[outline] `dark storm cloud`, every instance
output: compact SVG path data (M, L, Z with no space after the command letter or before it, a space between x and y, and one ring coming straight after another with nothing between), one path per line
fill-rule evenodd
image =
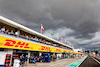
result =
M70 41L77 46L82 46L82 43L78 43L83 40L84 47L91 44L96 41L95 40L95 38L92 42L91 40L96 37L99 37L95 33L99 32L100 28L100 1L98 0L0 0L0 15L1 15L10 19L26 26L30 28L39 32L40 32L40 24L44 24L43 25L45 28L46 32L44 32L45 35L50 36L49 30L53 30L55 34L53 38L56 39L56 34L57 36L59 32L59 38L60 37L64 37L63 38ZM60 33L62 30L63 32L64 33ZM69 32L70 34L67 33Z

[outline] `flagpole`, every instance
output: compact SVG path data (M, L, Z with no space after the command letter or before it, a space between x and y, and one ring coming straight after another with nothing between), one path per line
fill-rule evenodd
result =
M50 31L50 39L51 37L51 29Z
M42 33L42 28L41 30L41 35Z
M50 33L50 39L52 37Z
M59 40L58 34L59 34L58 32L57 37L58 42Z
M62 38L61 41L62 43Z
M73 49L74 47L74 45L72 44Z
M58 40L58 34L57 36L57 42Z
M41 35L42 33L42 23L41 25Z

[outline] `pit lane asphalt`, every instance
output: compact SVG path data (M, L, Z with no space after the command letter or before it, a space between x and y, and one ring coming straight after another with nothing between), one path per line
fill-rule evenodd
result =
M34 65L36 64L28 64L28 66L23 66L26 67L65 67L70 64L78 60L78 56L77 58L69 58L58 60L55 62L51 61L53 62L47 63L37 63L37 66Z

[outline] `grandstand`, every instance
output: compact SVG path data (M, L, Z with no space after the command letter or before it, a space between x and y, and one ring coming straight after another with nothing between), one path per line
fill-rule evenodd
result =
M44 52L48 52L53 54L57 54L59 57L59 55L61 56L63 54L69 55L70 57L70 54L83 54L81 53L75 52L73 51L73 47L71 47L67 45L56 40L46 36L33 30L26 27L22 25L8 19L4 17L0 16L0 53L3 53L3 55L1 56L6 56L6 54L11 54L9 55L18 54L18 55L23 54L28 55L29 57L33 54L35 55L39 55L43 53ZM3 61L2 62L1 64L5 62ZM2 59L2 60L5 58L3 57ZM10 65L12 64L11 62ZM10 61L12 61L11 59Z

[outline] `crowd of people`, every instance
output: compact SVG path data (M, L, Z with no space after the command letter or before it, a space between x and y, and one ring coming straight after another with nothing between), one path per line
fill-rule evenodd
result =
M28 61L27 61L29 58L29 63L34 63L37 67L37 62L43 63L42 62L48 62L46 61L45 60L47 59L45 57L41 55L39 56L36 55L35 57L34 55L28 58L28 55L25 55L23 54L19 56L20 63L21 67L26 66L28 65ZM53 55L53 61L55 62L57 58L57 56L55 55ZM50 61L48 61L49 63L51 61L51 56L49 53L48 57L50 57L50 60L49 58ZM31 62L31 60L32 60L32 61Z
M0 32L3 33L11 35L18 37L19 37L30 40L38 42L49 45L53 46L58 47L69 50L68 48L60 45L46 40L35 36L33 35L23 34L19 31L10 30L6 28L5 27L5 26L1 27L0 28Z
M28 61L27 60L29 59L27 54L25 57L23 53L22 56L21 54L19 58L21 67L25 66L23 65L27 66L28 65ZM36 66L38 61L39 63L39 61L42 62L41 59L42 56L38 57L36 56L32 58L33 61L31 62L35 63Z

